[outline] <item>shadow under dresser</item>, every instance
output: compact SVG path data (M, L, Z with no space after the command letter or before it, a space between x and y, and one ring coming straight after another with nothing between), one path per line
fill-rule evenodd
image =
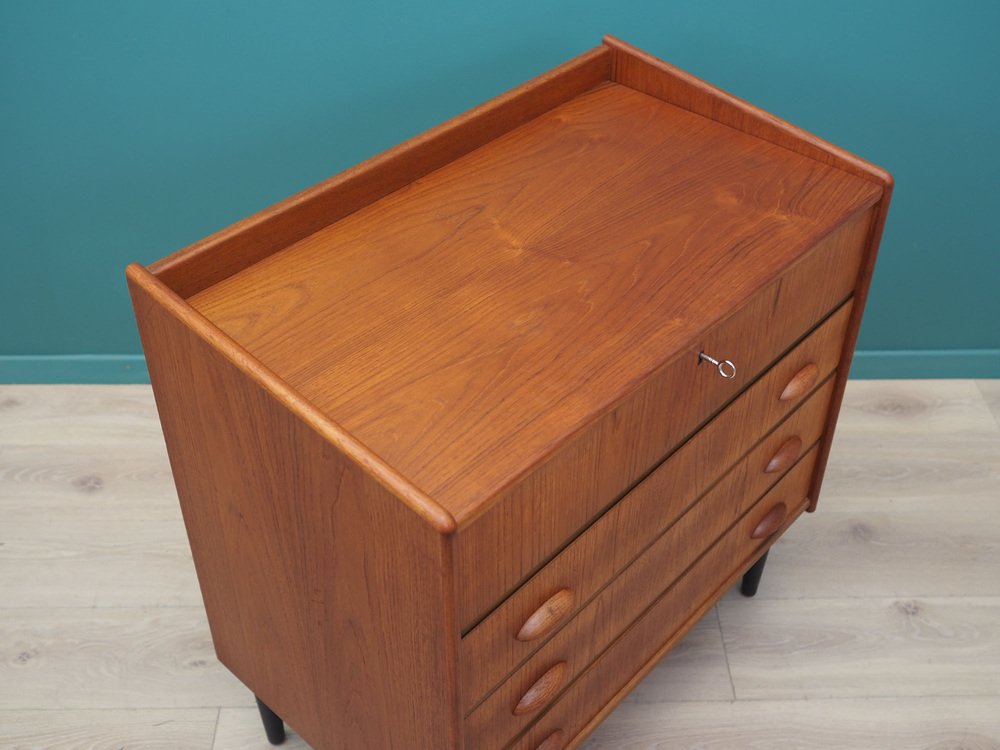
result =
M614 38L508 93L157 263L126 272L217 655L257 696L270 738L281 740L284 720L317 749L552 750L576 746L729 587L750 571L752 594L768 547L817 499L892 188L889 174Z

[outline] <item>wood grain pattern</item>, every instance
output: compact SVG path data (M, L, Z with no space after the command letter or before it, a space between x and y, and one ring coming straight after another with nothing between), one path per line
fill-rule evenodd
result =
M174 519L178 514L175 490L160 433L147 439L139 434L129 442L95 437L85 442L69 444L35 442L32 437L27 444L4 442L0 454L0 508L11 513L33 509L40 514L53 506L70 512L74 505L118 518L146 519L152 522ZM65 427L61 424L48 428L59 434Z
M538 639L552 632L568 615L574 608L574 592L567 587L559 590L548 599L536 610L528 618L515 636L518 641L526 642Z
M834 454L838 460L832 463L825 489L838 511L859 512L871 510L873 501L884 501L907 512L919 512L929 519L943 507L965 511L986 512L985 502L995 501L1000 480L1000 431L973 381L948 380L944 381L851 381L848 391L851 396L841 414L842 427L850 432L850 439L835 442Z
M557 658L569 660L577 672L590 662L586 654L627 625L635 601L650 598L675 578L754 501L782 475L762 472L763 458L794 434L810 446L818 440L833 386L829 383L718 481L715 472L691 473L684 470L697 465L698 445L683 454L684 462L662 466L590 528L462 641L464 710L469 711L491 687L499 683L517 665L537 670L554 650L583 638L589 645ZM536 597L567 585L577 592L577 607L589 609L566 624L569 633L560 632L547 642L522 642L513 638L520 608L531 607ZM533 678L523 673L517 684L505 689L519 694ZM586 603L611 580L599 596L615 604ZM493 696L493 712L499 712L506 699ZM609 618L613 624L599 623L597 618ZM655 547L663 551L650 557ZM647 561L639 564L640 552ZM619 589L630 593L617 596Z
M567 676L567 666L565 662L557 662L546 670L523 694L514 707L511 714L518 716L532 713L546 705L565 684Z
M13 750L29 750L40 748L51 750L107 750L111 748L141 748L145 750L212 750L219 710L212 708L174 709L131 711L123 709L64 712L46 710L24 711L0 711L0 744Z
M146 385L64 385L57 389L40 389L34 385L3 385L0 400L0 446L62 446L77 449L97 444L106 445L113 444L133 455L135 445L141 445L144 453L157 459L166 468L161 449L162 435L150 388Z
M764 468L764 473L775 473L784 471L798 458L802 451L803 445L801 438L798 436L793 436L780 446L778 450L769 458Z
M696 701L729 702L735 699L732 687L716 608L712 607L664 657L661 661L629 694L627 701L631 704L658 706L667 703Z
M1000 599L991 596L956 599L921 598L771 600L747 603L725 600L718 605L736 697L744 699L786 699L902 695L1000 695L1000 644L994 634L1000 613ZM865 679L860 682L854 672L844 667L860 657L865 660Z
M201 336L168 291L148 274L132 268L129 280L167 445L216 648L221 661L307 740L321 747L443 748L460 746L460 729L442 695L457 694L456 657L458 630L451 617L449 542L423 515L348 457L282 400ZM350 674L351 680L329 679L333 674ZM408 575L395 575L401 565Z
M783 502L771 501L766 514L757 514L756 524L741 536L729 528L760 499L762 492L753 487L753 476L747 474L747 465L742 465L731 472L646 551L603 589L581 612L522 665L466 719L466 737L470 747L484 748L493 747L497 737L512 737L527 725L529 717L510 717L506 708L547 671L549 664L558 663L565 665L567 680L575 679L667 589L705 554L714 557L734 553L740 561L759 545L752 533L778 506L788 509ZM793 486L807 487L815 464L814 451L782 478L772 491L780 495ZM742 547L746 552L736 553L706 549L721 536L718 545L725 548ZM683 599L674 599L675 617L683 617ZM731 571L724 567L716 574L721 581ZM713 588L718 584L704 579L702 583Z
M944 446L948 441L994 443L1000 435L1000 428L991 417L989 401L982 395L982 386L992 382L1000 385L999 381L943 380L852 380L848 389L849 397L841 412L843 424L851 430L850 444L871 445L878 441L911 447L930 441L945 455ZM960 459L966 448L955 451L953 458Z
M776 563L776 573L768 576L768 586L758 594L762 598L823 598L888 596L911 597L938 596L1000 596L1000 520L1000 514L982 512L982 498L975 499L976 510L968 502L950 503L946 496L937 501L941 511L915 507L904 500L888 507L885 501L874 504L869 497L869 508L843 512L833 507L814 523L792 527L767 564ZM839 571L833 578L823 573L833 567Z
M524 478L469 528L459 533L457 540L458 569L464 584L459 591L459 622L474 624L500 600L534 571L592 518L604 509L696 426L680 424L673 407L678 399L689 413L701 412L708 416L736 388L717 376L699 378L696 346L682 367L669 369L551 458L543 467ZM819 362L824 372L829 372L839 355L839 341L849 316L843 307L829 321L771 369L749 392L756 394L736 401L743 405L717 426L707 425L713 436L701 438L698 443L717 446L719 451L689 474L713 476L727 464L714 463L726 457L734 462L746 440L791 411L795 402L781 402L777 397L790 376L808 362ZM792 319L792 310L783 304L782 288L795 287L794 279L785 280L728 326L723 349L747 351L748 362L760 361L803 322L799 318L786 330L780 322ZM778 310L782 314L762 333L747 321L759 321L765 310ZM807 267L803 279L814 269ZM689 450L694 459L699 451Z
M567 739L565 733L561 730L556 730L544 740L542 742L535 750L562 750L565 746Z
M124 607L201 606L201 596L190 559L189 547L177 508L169 519L117 518L114 510L95 507L63 510L55 517L39 508L22 506L14 513L3 513L3 531L0 537L0 585L5 607Z
M770 538L781 526L787 516L789 511L787 506L783 503L778 503L762 518L751 534L751 538L757 540L762 540Z
M605 36L603 43L612 50L611 79L665 101L704 116L867 180L880 188L881 194L865 244L864 257L854 288L856 305L839 366L839 378L824 443L821 447L819 467L811 492L811 511L815 510L836 426L836 416L841 405L876 259L895 182L887 171L839 148L673 66L612 36Z
M707 702L664 702L649 707L625 701L582 746L583 750L646 750L669 747L673 750L836 750L877 747L881 750L940 750L947 748L970 750L1000 750L1000 732L995 719L995 698L924 698Z
M247 705L247 691L216 660L202 607L128 608L99 608L52 607L4 609L0 640L0 709L30 710L40 708L76 709L173 708L195 708L207 705Z
M153 264L149 269L174 292L186 298L429 173L565 101L605 81L609 74L609 52L600 46L524 84L325 181Z
M612 50L611 69L612 80L764 140L855 175L883 185L891 185L892 179L888 172L775 116L652 55L610 35L605 35L603 44Z
M820 487L892 184L888 174L609 37L602 46L395 149L151 266L126 270L172 468L219 659L305 738L321 747L486 749L527 730L518 742L577 744L652 664L721 593L720 587L778 537ZM517 629L486 615L535 570L555 578L572 554L594 559L594 575L560 582L573 597L518 595ZM479 646L476 623L506 625L496 659ZM36 554L46 543L32 529L10 537L19 555ZM738 363L730 380L701 365L702 352ZM709 443L714 417L736 429L731 437ZM652 469L683 444L666 475ZM677 489L659 508L647 495ZM569 728L544 726L561 715ZM766 498L732 524L766 490Z
M808 392L816 381L819 375L818 369L815 364L811 363L795 374L789 382L779 397L782 400L789 400L799 398L803 392Z
M5 607L94 607L201 606L201 600L173 484L149 387L96 385L41 389L36 386L6 386L0 395L0 559L0 586Z
M461 525L476 515L501 490L638 385L652 371L679 354L845 220L872 205L880 192L868 183L620 86L608 84L578 97L327 228L194 296L190 303L334 420L450 511Z
M967 598L998 597L996 541L1000 536L1000 505L994 501L1000 480L1000 431L974 381L850 381L827 474L823 511L793 525L773 549L758 600L817 597L867 609L867 601L931 599L961 623L970 622ZM905 685L912 665L921 670L921 685L929 692L954 684L948 655L930 662L905 640L854 640L854 656L840 665L839 690L853 696L833 699L734 700L719 625L713 609L684 637L582 746L588 750L647 750L658 745L681 749L828 750L872 745L902 750L960 747L979 750L1000 748L995 708L999 696L900 696L893 686ZM155 641L177 665L212 656L203 615L191 626L173 605L150 609L66 606L27 621L0 601L0 632L34 633L43 628L53 640L76 645L47 651L48 666L24 683L18 670L0 678L0 705L25 684L31 688L18 709L0 710L0 746L78 750L127 746L208 749L203 716L220 714L215 750L264 750L268 747L248 691L219 669L232 691L211 679L177 678L161 658L128 659ZM5 512L18 509L18 495L26 492L22 513L41 507L54 538L71 545L95 533L86 513L104 514L108 538L127 536L108 504L129 502L123 521L139 516L143 505L173 510L174 536L181 531L172 488L165 494L162 473L140 469L134 462L167 465L161 436L143 428L156 410L147 386L35 386L0 386L0 404L15 394L26 410L15 422L19 436L0 439L0 465L10 454L18 456L0 476ZM123 558L106 560L107 576L93 580L87 593L98 601L115 601L111 582L124 575L116 568L156 569L158 550L152 545ZM784 630L822 632L827 622L824 607L778 610L773 623ZM22 605L35 595L40 606L60 584L58 570L41 568L21 582ZM883 678L884 697L864 699L869 657L899 665L895 679ZM79 492L69 480L100 456L106 482L101 492ZM817 672L831 667L824 648L798 650L799 665L817 657ZM733 608L727 624L740 624L749 601L730 591ZM63 434L87 436L87 452L63 443ZM137 436L125 446L115 436L127 431L132 412ZM20 651L12 644L0 646L1 663L8 664ZM287 747L306 749L309 745L293 734ZM81 708L95 694L105 709ZM83 622L94 636L75 642ZM860 522L870 529L852 532L852 522ZM190 570L190 559L172 564ZM12 425L0 414L0 430ZM182 694L186 708L173 707ZM79 410L68 421L65 409Z
M758 556L767 543L754 542L748 538L761 519L777 502L783 502L793 509L784 525L789 526L805 509L808 499L805 495L812 472L797 472L793 470L750 510L670 588L603 654L565 691L537 722L528 728L511 746L517 750L532 748L539 740L558 728L574 737L569 746L576 746L655 664L677 640L681 638Z
M995 502L1000 481L1000 431L972 381L949 380L945 381L850 381L841 415L841 437L835 442L824 488L829 503L813 522L794 526L772 553L767 584L757 595L761 598L839 598L852 597L1000 596L1000 580L994 573L1000 566L1000 504Z
M512 589L645 473L776 359L848 294L855 278L861 245L867 233L868 215L862 214L829 236L801 260L716 327L703 333L673 362L650 375L640 387L499 497L468 527L461 530L456 538L457 572L464 584L459 590L458 616L466 629L494 607ZM734 379L724 380L710 367L698 367L699 351L737 352L741 368ZM829 344L839 357L840 341ZM799 361L799 369L814 360ZM817 289L816 278L826 279Z
M274 398L295 417L313 430L348 459L362 468L372 479L397 497L441 534L451 535L456 527L454 517L438 503L416 487L396 470L321 412L310 402L209 321L198 313L142 266L134 262L125 269L130 291L140 290L166 314L182 322L190 334L214 349L237 370ZM138 307L133 293L133 309ZM155 395L157 386L151 376ZM162 412L158 409L162 425ZM139 322L139 313L136 308L136 316Z
M828 460L837 424L837 420L853 359L854 352L861 324L861 318L867 299L874 270L874 266L886 219L893 188L893 179L880 169L872 172L872 178L883 185L883 194L874 212L869 235L866 240L864 256L855 285L854 294L855 306L841 352L841 360L838 366L838 380L830 412L824 442L820 445L819 463L810 493L809 512L814 512L817 506Z

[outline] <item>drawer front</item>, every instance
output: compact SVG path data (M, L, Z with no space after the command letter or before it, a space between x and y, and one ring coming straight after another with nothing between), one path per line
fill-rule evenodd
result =
M836 365L851 306L847 303L644 480L507 599L462 640L463 710L468 713L492 687L529 656L600 588L626 566L771 427L800 405L813 382L801 379L801 373L814 373L817 381L826 378ZM820 426L826 414L826 399L812 399L807 413L796 418L806 424ZM794 397L788 397L789 387L802 386Z
M661 656L676 643L725 592L728 587L805 509L811 472L803 460L757 503L587 669L584 673L553 701L549 710L510 746L516 750L559 749L576 744L581 733L590 731L612 702L616 704ZM784 517L777 529L762 538L753 538L756 532L783 512ZM558 744L543 745L552 735L560 739ZM506 746L507 739L487 747ZM480 747L467 743L467 748Z
M777 359L820 320L850 296L854 288L871 217L870 209L850 220L820 242L781 275L660 369L650 373L643 383L517 483L504 491L488 509L461 529L455 539L456 566L459 580L457 615L463 631L468 631L553 553ZM736 377L724 380L710 364L698 362L702 351L720 360L731 359L736 365ZM712 296L712 288L691 292Z
M814 445L820 437L821 421L815 419L815 425L802 424L798 430L785 433L780 429L755 449L603 590L575 617L493 692L466 718L466 734L471 747L486 748L495 737L511 737L527 725L554 700L560 691L582 672L666 589L693 563L782 476L781 471L767 472L771 460L789 440L807 438L806 447ZM812 448L788 473L791 483L808 482L813 473L817 452ZM818 397L828 399L832 382Z

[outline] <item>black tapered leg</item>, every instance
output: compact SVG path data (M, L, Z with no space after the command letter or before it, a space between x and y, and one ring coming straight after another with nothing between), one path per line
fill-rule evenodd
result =
M749 570L744 575L742 579L740 590L743 595L747 597L753 597L757 592L767 558L769 552L765 552Z
M273 745L280 745L285 741L286 737L285 729L283 721L277 714L258 698L256 698L257 704L265 730L268 741Z

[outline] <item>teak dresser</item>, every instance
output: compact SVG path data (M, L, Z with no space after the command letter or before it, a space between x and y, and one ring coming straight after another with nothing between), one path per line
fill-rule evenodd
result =
M754 592L767 548L817 499L892 187L889 174L610 36L599 47L475 109L157 263L126 270L217 655L256 695L272 742L283 738L282 718L315 748L537 750L575 747L741 575L745 593Z

